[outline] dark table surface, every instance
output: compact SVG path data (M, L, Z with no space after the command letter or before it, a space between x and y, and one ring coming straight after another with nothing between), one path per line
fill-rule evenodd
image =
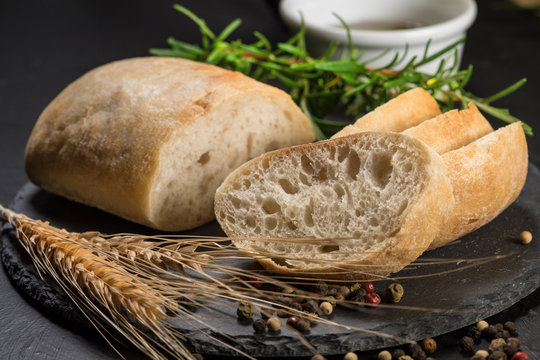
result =
M0 31L2 48L0 58L0 204L8 205L16 193L27 180L24 170L23 159L25 144L35 121L44 107L70 82L92 68L117 59L146 55L149 47L165 47L165 39L171 35L189 42L197 42L199 37L197 28L172 9L173 1L129 0L10 0L0 2ZM473 64L475 70L468 89L479 95L489 95L523 77L529 78L526 86L514 94L499 101L496 105L509 108L514 115L529 123L536 131L540 133L540 61L540 18L531 11L505 11L504 0L478 0L479 12L477 20L469 31L462 65ZM119 358L101 339L90 336L39 311L13 287L4 270L0 266L0 359L112 359ZM210 26L219 31L237 16L245 20L235 36L249 42L255 29L261 32L274 42L284 39L290 34L275 12L275 1L242 0L226 1L185 0L180 2L206 19ZM520 329L520 338L533 358L540 358L540 291L538 290L508 310L493 317L490 322L514 320ZM461 353L455 343L463 331L457 331L438 338L441 348L437 354L437 359L461 359L469 357ZM528 142L531 160L539 165L540 143L536 137L529 137ZM501 122L493 121L494 128L501 126Z

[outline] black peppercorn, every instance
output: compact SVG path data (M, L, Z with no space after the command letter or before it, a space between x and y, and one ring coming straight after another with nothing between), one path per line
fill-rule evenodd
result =
M499 323L495 324L496 329L498 330L502 330L504 329L504 325L502 323Z
M426 354L420 345L416 343L414 343L409 345L409 352L412 357L416 360L425 360L427 356Z
M301 318L299 318L293 326L298 330L304 332L309 330L311 325L309 320Z
M483 333L488 340L495 338L497 331L496 327L493 325L489 325L488 327L484 329Z
M482 334L482 333L478 328L476 325L472 325L471 327L470 325L468 332L468 336L469 336L474 339L477 344Z
M276 311L274 308L270 307L266 308L265 306L265 308L260 310L261 316L262 318L266 320L272 316Z
M317 302L313 300L309 300L303 304L302 305L303 310L310 313L317 313L319 308L319 307Z
M290 316L287 320L287 325L292 326L296 326L294 325L298 322L298 318L294 316Z
M465 336L459 340L459 344L463 352L469 352L473 350L474 348L474 340L472 337L468 336Z
M508 321L504 323L504 329L508 331L510 334L510 336L515 337L517 336L517 326L514 322Z
M508 330L504 330L504 329L502 330L497 330L495 337L496 338L501 338L506 340L506 339L510 337L510 334Z
M329 286L323 281L319 281L316 285L316 291L323 296L327 295L327 294L329 290Z
M506 354L502 351L495 351L489 354L488 360L507 360L507 358Z
M266 322L265 320L261 318L254 321L252 326L253 326L254 331L257 333L264 333L266 329Z
M392 354L392 359L394 360L398 360L401 356L405 356L406 354L404 350L400 349L395 349Z
M287 318L291 315L290 312L285 309L278 309L276 315L281 318Z
M511 358L519 349L519 342L506 342L508 343L503 346L503 350L507 356ZM514 338L508 338L511 339L516 339Z
M367 295L367 291L361 287L350 293L350 300L356 302L364 303L365 301L365 295Z

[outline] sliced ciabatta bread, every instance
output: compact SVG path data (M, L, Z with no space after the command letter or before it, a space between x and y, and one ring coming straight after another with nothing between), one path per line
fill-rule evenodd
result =
M336 138L349 135L363 131L387 131L400 132L416 125L425 120L433 118L441 113L437 101L425 90L421 88L414 88L394 98L365 115L359 119L353 124L346 127L334 135L332 138Z
M214 192L227 174L246 161L269 150L312 141L314 137L310 122L287 94L279 89L260 83L240 73L228 71L211 65L182 59L151 57L117 61L92 70L71 84L56 97L42 113L32 133L26 148L26 168L29 178L44 189L160 230L176 231L195 227L213 219L213 204Z
M497 130L459 149L445 153L442 157L448 169L449 177L452 183L455 201L454 210L446 217L441 227L441 231L429 248L435 248L446 244L462 236L475 230L492 220L511 204L517 198L525 183L528 166L528 155L526 139L521 123L513 123Z
M252 255L268 269L275 272L314 275L322 277L368 277L374 274L385 275L399 270L418 257L430 244L438 232L443 216L451 211L453 204L452 187L446 176L446 169L439 155L419 140L403 134L384 132L365 132L354 135L316 143L297 146L264 154L241 166L228 176L216 192L215 201L216 216L223 229L238 248ZM252 238L272 238L297 239L297 241L268 241ZM314 239L329 239L326 243Z

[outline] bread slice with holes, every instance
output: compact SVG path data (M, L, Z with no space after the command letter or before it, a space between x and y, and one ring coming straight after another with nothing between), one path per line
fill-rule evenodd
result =
M26 150L26 168L29 178L38 185L52 192L160 230L175 231L193 228L214 219L213 201L216 188L231 171L251 158L270 150L313 141L314 137L310 122L284 91L261 83L239 73L184 59L149 57L117 61L92 70L71 84L50 103L40 116L29 139Z
M403 134L386 132L363 132L355 135L274 151L253 159L230 174L216 192L215 203L216 218L238 248L254 257L267 269L274 272L333 278L367 278L374 275L385 275L399 270L417 258L430 244L437 234L444 215L451 211L453 204L452 187L446 175L446 169L439 155L418 139ZM260 238L281 238L286 240L269 240Z

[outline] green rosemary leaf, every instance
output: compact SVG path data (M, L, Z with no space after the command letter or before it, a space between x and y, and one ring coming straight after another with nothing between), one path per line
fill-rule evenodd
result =
M216 41L222 41L229 37L231 33L235 31L241 24L241 19L235 19L235 20L225 27L225 29L217 36Z
M255 31L254 34L254 36L258 38L261 43L265 48L267 51L271 51L271 47L272 49L270 42L267 38L266 36L265 36L261 33L257 31Z
M148 50L151 55L169 57L179 57L194 60L198 59L196 54L189 53L178 49L166 49L152 48Z
M365 65L360 63L356 63L349 60L340 60L336 61L328 61L315 64L315 68L320 70L331 71L339 73L360 73L364 71Z
M465 42L466 37L462 37L444 48L429 56L414 64L413 67L417 68L430 62L438 58L447 53L461 44Z
M205 55L205 51L203 49L198 46L174 39L173 37L169 37L168 39L167 37L167 43L174 49L176 49L184 51L190 53L192 53L198 56L202 56Z
M209 46L208 39L209 38L213 40L215 37L214 33L207 26L205 21L197 16L192 12L186 8L178 4L174 4L174 9L182 13L191 19L194 23L198 25L202 36L203 45L206 47Z
M278 43L277 46L279 49L303 59L307 56L306 52L303 50L297 47L290 44L284 43Z
M354 48L352 39L351 32L349 25L345 22L343 18L336 13L332 12L333 15L339 20L346 31L347 39L347 46L349 57L349 59L353 60L354 58Z
M525 78L523 78L512 85L489 97L485 99L484 100L485 103L490 103L499 99L506 96L515 91L525 84L528 80Z

